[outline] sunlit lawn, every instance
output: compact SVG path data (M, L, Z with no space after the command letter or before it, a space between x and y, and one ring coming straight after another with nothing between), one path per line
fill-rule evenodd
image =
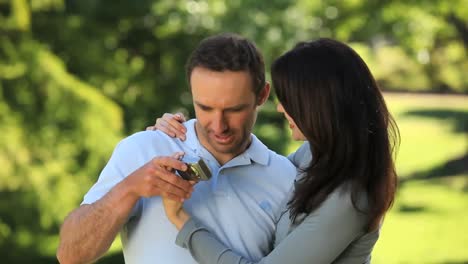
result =
M382 231L381 237L376 246L373 256L374 263L468 263L468 176L466 163L464 171L452 175L450 171L440 173L431 179L409 180L402 184L399 190L395 205L392 210L387 216ZM401 145L397 160L397 169L403 179L416 174L423 177L434 168L442 167L447 161L459 158L467 154L468 146L467 130L468 126L468 96L448 96L406 95L386 94L386 100L398 123L401 134Z
M374 251L374 263L468 263L468 238L467 234L468 226L468 194L458 187L436 180L422 181L410 183L400 190L395 207L391 213L387 215L380 239ZM468 175L456 177L459 180Z

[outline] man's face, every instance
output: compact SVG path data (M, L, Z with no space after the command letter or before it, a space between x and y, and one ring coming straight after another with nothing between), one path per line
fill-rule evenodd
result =
M197 67L192 71L190 80L196 117L197 118L196 127L197 135L203 146L212 153L221 165L225 163L244 151L247 148L251 141L250 133L255 122L257 113L256 109L258 105L262 104L269 94L269 87L266 87L257 99L253 91L252 82L250 75L247 71L226 71L220 72L214 71L201 67Z

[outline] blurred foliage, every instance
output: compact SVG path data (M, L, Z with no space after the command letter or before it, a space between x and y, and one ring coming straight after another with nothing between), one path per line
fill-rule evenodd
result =
M468 63L466 56L468 48L467 1L406 0L380 1L348 0L311 1L307 0L289 1L284 0L256 1L243 0L221 1L214 0L192 1L149 0L131 1L0 0L0 130L0 228L0 252L7 263L39 262L45 256L53 256L59 226L66 214L80 203L81 197L94 181L117 141L124 136L142 129L164 112L182 111L193 117L191 101L184 74L184 64L191 51L202 38L221 32L236 32L255 41L264 53L267 66L276 57L299 41L322 37L332 37L350 43L365 59L384 89L468 93ZM280 153L287 153L287 131L282 117L276 114L274 101L270 100L262 109L255 132L270 147Z

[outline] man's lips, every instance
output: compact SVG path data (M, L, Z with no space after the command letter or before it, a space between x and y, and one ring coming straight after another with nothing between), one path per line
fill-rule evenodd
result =
M214 139L215 137L216 142L223 144L225 144L230 143L230 142L233 138L233 136L231 135L217 135L213 134Z

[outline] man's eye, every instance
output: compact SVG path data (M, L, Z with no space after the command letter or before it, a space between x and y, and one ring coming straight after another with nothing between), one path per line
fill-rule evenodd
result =
M228 111L233 112L240 112L244 109L242 108L233 108L235 109L231 109Z
M229 112L241 112L248 108L248 106L244 105L240 105L240 106L229 108L226 110Z
M203 111L210 111L211 109L211 108L204 106L199 106L199 108Z

